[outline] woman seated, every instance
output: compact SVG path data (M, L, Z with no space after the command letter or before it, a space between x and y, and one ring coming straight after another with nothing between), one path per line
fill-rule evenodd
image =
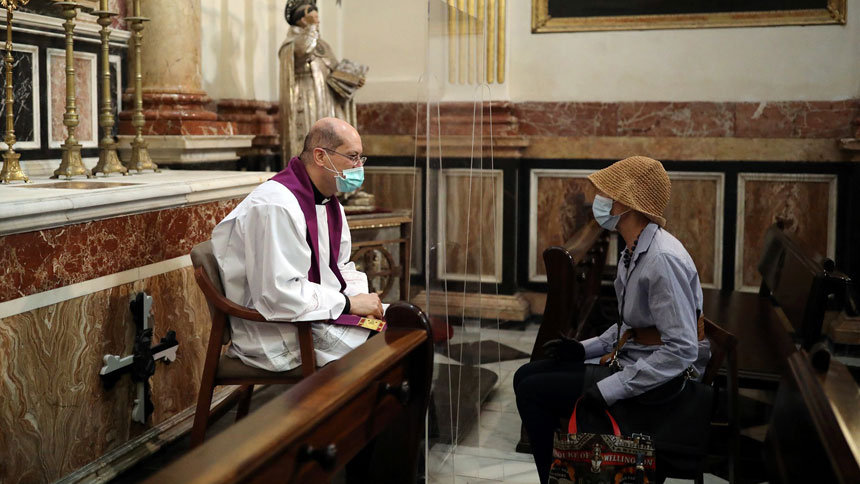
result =
M598 336L581 342L564 337L547 343L545 348L548 359L528 363L517 371L513 380L518 409L528 434L541 482L547 482L552 457L553 435L561 420L569 419L577 400L582 397L579 412L598 416L608 407L611 411L626 403L632 404L633 412L618 411L628 418L619 421L625 433L648 432L662 427L681 428L689 415L710 415L704 398L694 398L685 380L699 378L710 355L700 319L703 298L697 271L693 261L681 243L664 228L666 221L663 216L670 194L670 180L661 163L651 158L635 156L617 162L587 177L598 191L592 206L595 219L605 229L619 232L626 244L614 283L621 321ZM660 442L655 440L659 460Z

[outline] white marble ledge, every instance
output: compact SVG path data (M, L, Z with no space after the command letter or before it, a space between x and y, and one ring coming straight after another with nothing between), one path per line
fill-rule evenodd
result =
M0 185L0 235L25 232L107 218L244 196L275 174L270 172L164 170L159 173L147 172L125 176L114 175L89 179L78 177L71 180L52 180L45 176L31 176L32 183L27 185L17 183ZM57 183L72 182L82 188L58 188ZM88 186L99 188L84 188Z

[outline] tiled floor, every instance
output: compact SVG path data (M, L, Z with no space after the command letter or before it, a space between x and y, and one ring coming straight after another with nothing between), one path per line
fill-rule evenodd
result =
M437 444L429 449L427 479L427 484L473 484L484 483L535 484L539 482L532 455L517 453L515 449L520 436L521 421L517 411L512 383L514 372L529 360L525 358L480 365L499 374L499 382L482 406L478 421L461 440L460 444L452 449L450 445ZM531 324L524 330L502 330L482 328L480 338L495 341L527 353L531 352L537 333L537 324ZM716 476L705 474L705 482L712 484L728 482ZM437 362L457 364L457 362L437 354ZM457 327L451 343L457 343L462 328ZM691 481L669 479L666 484L682 483ZM467 339L474 340L476 335L472 334Z

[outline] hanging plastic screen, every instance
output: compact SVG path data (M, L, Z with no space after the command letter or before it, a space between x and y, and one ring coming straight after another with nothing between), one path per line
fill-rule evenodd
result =
M486 8L493 3L475 0L429 0L425 71L418 84L416 102L415 155L414 170L423 177L423 193L414 212L416 217L423 212L424 239L423 250L423 289L411 300L431 317L435 338L434 377L425 433L425 483L452 483L472 480L499 481L505 480L505 459L495 458L498 452L513 453L515 435L499 438L497 421L512 411L513 393L507 381L514 368L500 362L498 286L502 279L503 173L494 167L492 147L492 92L486 81L487 21L493 13ZM510 405L500 403L503 397Z

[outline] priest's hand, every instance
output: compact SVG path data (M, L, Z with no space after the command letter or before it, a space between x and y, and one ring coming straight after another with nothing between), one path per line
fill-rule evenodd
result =
M383 316L383 309L381 301L378 295L374 293L368 294L361 294L354 296L349 296L350 306L350 314L362 316L368 316L380 318Z

